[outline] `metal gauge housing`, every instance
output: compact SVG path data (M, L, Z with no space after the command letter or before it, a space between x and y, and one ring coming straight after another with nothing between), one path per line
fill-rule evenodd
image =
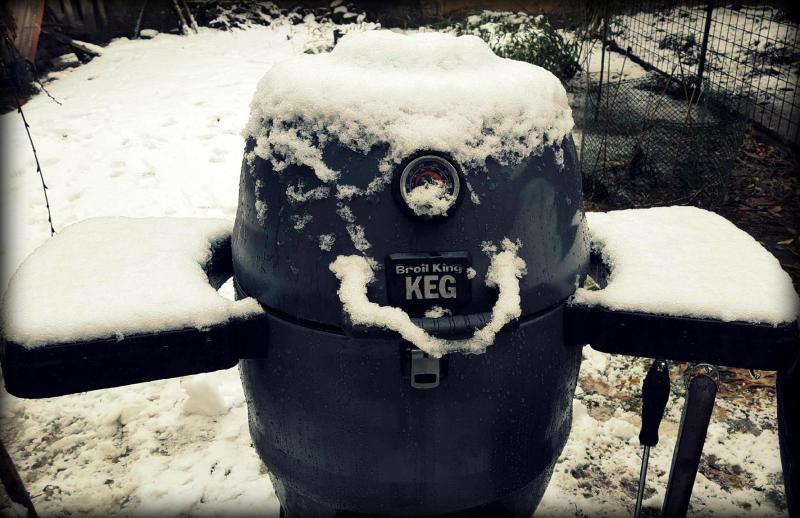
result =
M436 216L419 216L411 208L408 197L410 192L416 188L428 185L435 185L441 188L445 194L454 200L449 210L448 214L459 204L463 196L463 190L461 173L455 163L442 155L428 152L412 157L401 164L400 174L395 176L395 192L404 211L413 217L427 219L437 219L446 217L446 215Z

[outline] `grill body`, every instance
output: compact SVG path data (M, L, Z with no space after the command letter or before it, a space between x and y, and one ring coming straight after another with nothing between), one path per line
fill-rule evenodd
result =
M338 516L342 513L412 516L481 511L500 516L529 516L540 500L570 430L572 400L581 357L581 348L564 344L562 306L525 319L518 327L501 333L484 355L447 355L441 362L442 373L439 387L423 391L410 386L410 345L398 339L358 339L279 318L270 320L269 347L265 358L240 361L240 370L247 398L251 433L255 447L271 473L280 500L290 516Z
M247 399L252 440L270 472L280 500L289 516L344 516L373 515L416 516L458 514L529 516L537 506L570 430L572 400L581 357L580 348L565 341L564 304L587 267L589 250L581 203L581 185L571 138L561 146L553 145L511 167L488 162L488 171L464 171L465 198L443 218L429 221L414 217L400 206L390 183L373 195L342 201L331 191L327 197L303 201L289 195L325 187L307 167L291 166L279 173L259 157L242 167L239 207L232 245L237 296L254 296L269 312L268 336L239 365ZM483 281L491 258L484 250L485 241L498 246L504 238L523 243L517 254L526 261L527 272L520 282L522 318L502 331L483 355L447 354L439 362L438 386L424 391L411 385L414 347L395 334L360 335L349 328L337 294L339 283L328 266L339 255L365 253L381 264L390 253L467 252L478 275L473 280L471 299L456 314L489 313L498 297ZM333 143L322 154L328 166L343 173L339 182L365 189L376 176L385 150L375 149L365 156ZM370 301L388 305L386 269L380 269L368 291ZM351 235L355 225L362 227L370 248L360 249ZM322 235L335 236L329 251L319 248Z

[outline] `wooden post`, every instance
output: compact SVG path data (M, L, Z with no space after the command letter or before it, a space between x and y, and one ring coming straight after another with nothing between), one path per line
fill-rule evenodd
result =
M44 9L45 0L36 0L32 1L20 0L9 0L7 6L16 26L16 33L13 39L14 45L22 57L34 63L38 46Z

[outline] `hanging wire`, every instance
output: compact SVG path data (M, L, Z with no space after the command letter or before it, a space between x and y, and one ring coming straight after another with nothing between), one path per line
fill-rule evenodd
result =
M35 65L28 61L29 64L32 65L34 76L33 80L39 88L42 91L46 94L48 98L49 98L58 105L62 107L62 103L51 94L40 81L37 76L38 74Z
M33 139L30 130L30 126L22 109L21 96L19 85L9 69L7 64L3 62L4 72L8 78L13 88L17 112L19 113L23 121L27 136L32 149L36 165L36 170L40 178L47 212L51 236L55 235L56 232L53 225L51 209L47 192L48 188L46 184ZM18 53L16 48L5 30L2 34L5 46L8 52L7 56L12 56ZM58 101L46 92L48 96L60 105Z

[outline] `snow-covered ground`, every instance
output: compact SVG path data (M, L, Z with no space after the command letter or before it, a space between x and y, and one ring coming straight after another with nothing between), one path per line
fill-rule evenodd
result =
M63 105L59 105L40 94L24 106L48 184L56 229L91 216L177 216L234 218L243 141L240 132L247 120L250 100L261 76L273 63L302 52L330 34L329 28L308 20L298 25L277 25L227 32L206 29L187 37L163 35L144 41L117 40L104 49L103 56L86 65L54 75L47 88ZM45 400L21 400L3 393L0 411L0 437L19 467L40 514L244 514L277 515L279 507L264 467L250 445L245 404L236 369ZM639 462L637 395L648 362L604 355L587 348L575 400L573 430L540 509L542 515L590 516L627 514L633 505ZM692 514L780 516L785 512L774 412L774 391L764 384L746 395L723 390L718 402L694 492ZM18 114L0 116L7 154L3 156L3 217L4 227L2 291L9 276L27 254L49 237L47 218L34 162ZM660 444L653 450L646 506L657 508L664 492L682 401L680 382L676 380Z

